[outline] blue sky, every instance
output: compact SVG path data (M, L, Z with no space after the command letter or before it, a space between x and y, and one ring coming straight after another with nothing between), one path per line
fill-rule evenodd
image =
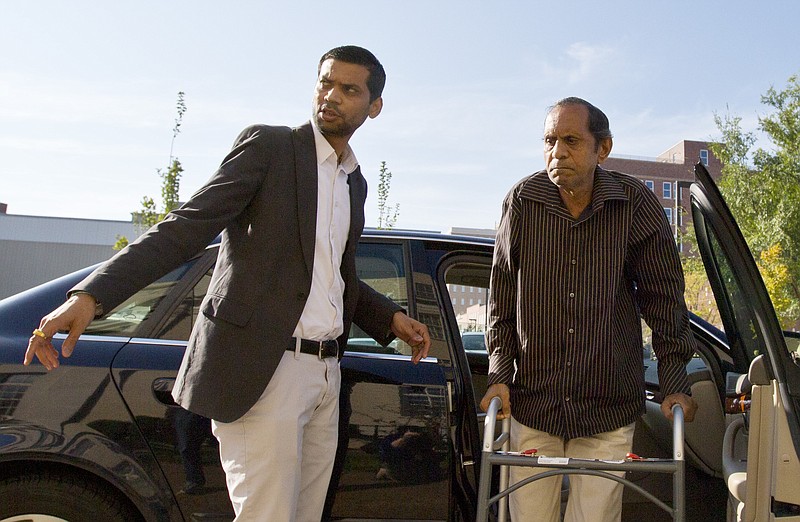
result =
M108 2L27 0L3 3L0 12L0 199L12 214L127 220L145 195L159 198L160 182L155 169L167 167L178 91L184 91L187 110L174 150L185 168L180 195L186 200L213 172L240 130L251 123L298 125L309 119L317 61L323 52L336 45L355 44L370 48L384 64L388 75L383 114L363 126L351 141L371 188L367 206L367 225L377 225L377 186L379 162L385 161L393 174L389 203L401 204L397 227L447 231L451 226L491 228L499 221L501 199L515 181L542 167L541 134L546 107L561 96L582 96L607 112L615 136L613 154L654 157L682 139L705 140L717 137L713 113L741 115L745 130L756 130L758 116L767 111L759 99L771 85L781 90L791 75L800 73L797 39L800 2L719 0L569 2L409 0L317 2L166 1Z

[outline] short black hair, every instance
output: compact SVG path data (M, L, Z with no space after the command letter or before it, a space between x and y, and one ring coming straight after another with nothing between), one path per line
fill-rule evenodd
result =
M321 56L318 66L318 74L321 69L322 63L328 59L332 59L352 64L361 65L367 68L369 72L367 80L367 85L370 95L370 103L381 97L386 81L386 75L383 66L371 52L361 47L350 45L333 48Z
M588 124L590 132L593 136L597 147L603 139L609 138L613 138L609 125L609 121L606 115L598 108L584 99L576 97L567 97L558 101L549 108L547 112L548 115L556 108L573 105L578 105L586 107L588 111L589 119Z

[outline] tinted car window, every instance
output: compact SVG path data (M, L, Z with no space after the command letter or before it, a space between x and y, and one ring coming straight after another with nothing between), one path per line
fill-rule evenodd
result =
M722 286L730 305L728 308L733 315L733 320L740 336L730 336L731 332L727 332L729 339L738 340L743 344L743 351L750 361L760 354L765 343L762 337L762 332L753 316L749 298L742 288L731 263L720 244L713 230L709 227L707 231L709 235L709 241L719 274L719 281Z
M486 351L484 334L479 332L466 332L462 334L462 342L465 350L472 352L484 352Z
M445 279L458 326L461 333L470 332L485 332L488 319L487 310L487 304L489 289L489 279L491 268L488 264L465 263L452 266L446 272Z
M164 298L189 271L196 261L192 261L183 265L137 293L102 318L91 322L86 334L132 336L138 326L148 318ZM358 248L356 261L358 276L368 285L390 298L404 308L408 308L408 295L404 252L401 244L379 244L361 243ZM153 338L187 341L198 314L200 305L207 291L213 271L212 266L187 293ZM410 354L410 349L403 341L396 340L386 348L380 346L355 325L351 329L350 336L353 341L348 348L356 351L377 353Z
M363 243L358 246L356 261L358 277L372 288L390 298L399 305L404 307L408 307L408 297L405 264L402 245L398 244L387 244Z
M132 336L141 323L145 321L181 279L191 268L195 261L193 260L184 264L138 292L101 318L93 321L85 330L85 334L99 335Z
M487 305L491 268L490 259L483 263L464 261L456 261L445 271L445 281L470 371L476 407L485 393L487 386L488 360L484 337L488 320L488 310Z
M356 261L357 274L362 281L377 291L388 297L404 308L408 309L408 283L406 277L406 266L403 246L399 244L360 243L357 250ZM347 351L411 355L411 349L407 344L399 340L395 340L388 346L384 348L374 341L356 325L352 325L350 330Z
M164 325L154 337L161 339L178 340L183 340L188 341L189 336L199 313L201 303L208 290L213 270L213 266L203 275L199 281L184 297Z

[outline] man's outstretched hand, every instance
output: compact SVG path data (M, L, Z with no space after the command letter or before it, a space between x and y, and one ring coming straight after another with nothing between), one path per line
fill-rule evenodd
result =
M62 353L63 357L69 357L72 353L79 337L94 318L96 309L96 299L90 295L85 293L79 293L73 295L64 303L41 320L39 326L29 340L27 349L24 358L24 365L29 365L36 356L48 371L59 367L59 354L52 344L52 336L59 331L69 331L68 335L62 345Z

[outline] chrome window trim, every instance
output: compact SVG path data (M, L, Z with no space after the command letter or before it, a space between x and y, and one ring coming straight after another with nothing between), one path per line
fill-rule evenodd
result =
M346 350L345 353L345 357L352 357L364 359L370 359L393 360L406 362L411 360L411 355L384 354ZM429 363L438 364L438 358L434 357L428 357L420 361L420 363Z
M96 341L113 342L128 342L132 339L130 337L112 336L89 334L82 334L78 339L85 341L91 341L98 342ZM53 337L54 340L65 340L69 334L62 333L56 333Z
M188 341L180 340L161 339L155 338L130 338L130 344L154 344L166 346L180 346L184 348L188 346Z

